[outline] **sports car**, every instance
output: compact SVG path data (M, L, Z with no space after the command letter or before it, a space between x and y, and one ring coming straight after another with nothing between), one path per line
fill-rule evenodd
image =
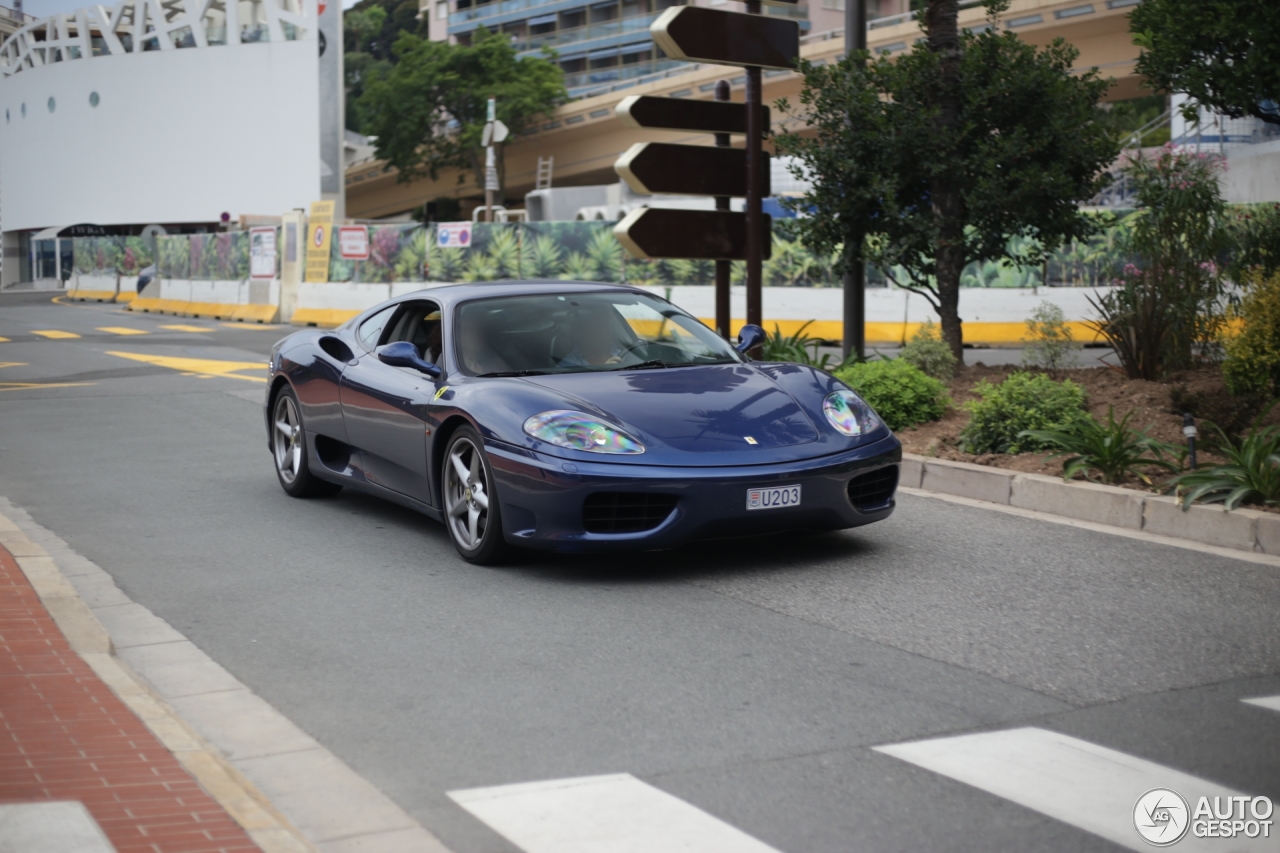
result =
M869 405L829 372L797 364L753 361L745 354L765 337L758 325L744 328L735 347L678 307L642 288L604 283L511 281L438 286L381 303L333 330L301 329L274 345L265 406L269 447L283 491L298 498L331 494L346 486L386 498L442 521L462 558L475 563L497 562L511 546L570 551L666 549L687 541L784 531L847 529L886 518L893 510L902 447Z

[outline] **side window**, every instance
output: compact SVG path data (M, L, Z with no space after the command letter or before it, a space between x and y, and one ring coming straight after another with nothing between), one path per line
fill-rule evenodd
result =
M395 327L387 341L408 341L416 346L421 357L430 362L438 362L441 357L441 316L439 308L435 303L426 301L407 304L395 323Z
M379 341L386 326L398 306L393 305L379 312L365 321L360 327L358 334L359 341L367 350L372 351L379 345Z

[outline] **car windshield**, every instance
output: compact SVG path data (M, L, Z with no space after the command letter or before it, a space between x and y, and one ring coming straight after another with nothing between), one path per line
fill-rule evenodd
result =
M703 324L663 300L644 293L619 291L509 296L476 300L461 305L457 320L457 355L465 373L476 376L523 375L596 371L649 369L702 364L738 363L741 359L731 346Z

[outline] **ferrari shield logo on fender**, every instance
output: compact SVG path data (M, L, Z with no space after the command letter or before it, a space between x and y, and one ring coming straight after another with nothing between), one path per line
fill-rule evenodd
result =
M433 401L437 401L449 390L449 386L445 385L437 390L433 397Z
M757 445L758 443L754 437L750 436L744 436L744 440L751 445Z

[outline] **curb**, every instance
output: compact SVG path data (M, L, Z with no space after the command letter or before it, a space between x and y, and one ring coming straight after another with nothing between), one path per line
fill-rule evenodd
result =
M0 496L0 545L8 549L73 649L265 853L449 853L448 849L402 809L196 648L189 640L147 609L127 598L105 571L74 552L54 534L34 523L25 512Z
M1139 531L1205 545L1275 556L1280 555L1280 515L1248 509L1228 510L1197 504L1184 512L1176 498L1116 487L1046 476L904 453L899 480L901 486L1035 511L1112 527Z

